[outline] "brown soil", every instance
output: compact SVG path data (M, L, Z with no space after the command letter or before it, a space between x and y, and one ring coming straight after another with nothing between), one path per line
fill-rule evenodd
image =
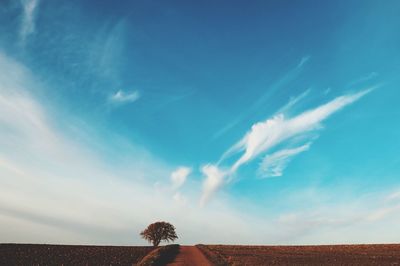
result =
M155 248L149 247L139 247L117 246L85 246L63 245L49 245L27 244L0 244L0 265L36 265L62 265L66 266L71 265L78 266L83 265L87 266L96 265L135 265L145 256Z
M379 245L332 245L310 246L242 246L220 245L205 245L206 248L211 254L221 258L226 262L219 265L400 265L400 244L381 244Z
M208 266L215 265L338 265L400 265L400 244L384 244L380 245L334 245L312 246L243 246L221 245L200 245L202 252L195 246L180 246L178 255L169 265L175 266L196 265ZM149 247L101 246L83 246L49 245L9 244L0 244L0 265L88 265L135 265L155 248Z
M174 261L169 264L166 265L170 266L211 266L210 262L207 259L203 254L197 247L193 246L180 246L180 248L179 252Z

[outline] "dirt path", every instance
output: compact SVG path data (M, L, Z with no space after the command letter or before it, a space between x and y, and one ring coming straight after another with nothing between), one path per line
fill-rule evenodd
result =
M180 248L179 252L174 261L167 265L170 266L212 266L212 265L198 248L194 246L180 246Z

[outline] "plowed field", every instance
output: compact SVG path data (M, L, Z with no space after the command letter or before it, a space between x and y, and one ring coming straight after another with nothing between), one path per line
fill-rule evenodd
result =
M400 265L400 244L380 244L378 245L331 245L309 246L244 246L222 245L209 245L203 246L206 252L204 252L211 262L218 262L222 265L316 265Z
M87 266L96 265L134 265L140 261L146 254L147 254L154 249L151 247L138 247L116 246L85 246L63 245L48 245L26 244L0 244L0 265L65 265L63 266L71 265L78 266L83 265Z

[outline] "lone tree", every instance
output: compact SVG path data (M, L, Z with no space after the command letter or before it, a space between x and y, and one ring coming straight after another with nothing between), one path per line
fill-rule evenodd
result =
M170 241L174 242L173 241L178 238L178 237L175 231L175 227L171 224L167 222L162 221L160 222L156 222L151 224L143 231L140 234L144 239L150 242L155 246L159 245L161 241L165 241L169 242Z

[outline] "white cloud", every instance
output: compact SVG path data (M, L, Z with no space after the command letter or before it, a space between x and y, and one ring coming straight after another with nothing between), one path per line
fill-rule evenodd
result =
M276 152L270 155L266 155L263 160L259 168L259 175L262 177L273 177L282 176L284 169L286 168L292 157L296 155L309 149L311 143L306 144L296 148L288 149L283 149Z
M287 140L300 135L317 129L321 127L320 123L334 113L346 106L356 101L373 89L367 89L354 94L351 94L338 97L331 101L314 109L306 111L297 116L287 119L283 114L279 114L265 121L254 124L251 129L234 147L234 151L244 150L244 154L238 159L232 167L230 171L234 172L243 164L248 162L262 153L264 153L273 147Z
M390 201L399 200L400 198L400 191L396 191L391 193L386 197L385 201L386 199L386 201Z
M29 71L0 53L0 121L1 125L0 129L3 129L1 133L6 136L0 139L0 142L5 148L22 141L17 138L23 138L24 144L30 147L38 147L50 153L52 148L58 145L58 139L48 126L49 123L43 111L40 107L30 96L24 89L24 87L35 83L32 78ZM5 141L6 139L15 141Z
M387 192L383 191L361 195L354 197L354 190L350 194L341 191L321 190L316 189L311 195L304 194L301 196L297 196L291 201L299 202L303 202L304 206L308 206L295 211L290 211L280 214L277 219L277 227L284 232L279 236L280 240L285 242L290 239L290 243L307 244L324 244L328 243L332 244L377 243L385 243L396 242L395 238L392 234L398 227L397 222L400 216L400 205L398 199L393 202L388 202L385 200Z
M388 206L382 207L376 210L371 211L371 213L365 218L370 221L376 221L384 219L387 216L396 213L398 213L400 209L400 204L399 204L392 206Z
M141 152L132 151L135 155L129 158L128 165L110 163L84 142L76 139L69 132L65 134L65 128L80 126L68 124L72 122L63 115L54 127L55 112L49 112L42 103L31 95L28 91L39 89L31 72L19 63L0 53L0 228L1 242L74 244L141 245L145 244L138 233L150 223L160 219L169 221L176 226L181 243L192 244L203 242L224 240L230 242L245 237L243 218L225 204L218 205L218 209L209 208L199 209L197 203L198 195L192 193L185 197L177 192L172 196L170 191L163 191L152 185L157 180L162 180L171 173L171 167ZM195 182L186 185L189 192L198 191L199 184ZM114 140L109 138L106 145L115 145ZM214 219L222 222L216 224ZM237 234L230 234L235 230ZM96 145L104 145L100 142Z
M127 93L121 90L118 90L117 92L110 96L109 100L113 103L118 104L131 103L136 101L140 98L140 94L139 91L135 91Z
M204 185L207 188L203 190L202 203L206 202L211 196L221 185L225 176L231 176L244 164L248 163L262 154L266 154L279 145L284 145L299 138L306 139L309 143L303 146L293 149L285 148L271 155L267 155L261 165L260 170L263 176L280 176L292 157L308 149L312 142L313 138L311 133L321 128L321 123L333 114L348 105L356 101L374 89L375 88L369 88L356 93L340 96L327 103L310 110L305 111L298 115L288 119L284 114L280 113L265 121L254 124L246 135L223 154L218 162L218 166L228 157L243 151L241 156L233 164L226 173L222 174L215 165L213 168L203 168L203 173L205 174ZM299 96L290 100L288 104L281 110L285 110L296 103L307 95L308 91Z
M209 199L222 185L224 181L224 177L228 174L227 173L223 171L216 166L214 165L209 164L204 166L203 166L201 170L203 174L204 176L205 174L205 179L203 183L203 188L202 195L200 201L200 205L203 206Z
M186 197L181 194L180 192L176 192L173 196L173 200L178 203L181 204L186 204L187 202Z
M24 43L27 37L35 31L35 19L39 3L39 0L21 0L21 4L22 6L23 12L20 30L20 34L21 42Z
M181 187L185 182L188 176L192 171L192 169L188 167L180 167L171 173L171 177L172 187L175 189L177 189Z
M400 217L398 192L361 197L353 197L343 201L343 193L335 189L330 197L321 201L328 193L324 191L301 198L294 198L294 203L302 202L308 208L294 208L288 198L302 194L297 190L287 193L279 199L279 204L285 208L272 213L266 208L256 212L244 204L240 213L227 201L216 200L213 205L198 209L196 193L184 197L178 192L172 196L153 187L154 179L149 180L150 176L160 180L171 173L171 168L155 160L143 161L140 155L130 160L131 168L121 169L100 159L96 152L87 148L84 143L76 142L53 126L53 112L48 112L43 104L26 91L36 85L29 71L16 62L5 57L0 53L0 233L2 242L36 243L129 245L146 243L137 234L149 223L161 219L169 221L176 226L181 244L211 243L246 244L292 244L396 242L398 237L394 232L400 231ZM215 165L205 165L202 170L207 177L203 187L204 201L224 183L227 171ZM199 184L194 181L190 191L197 191ZM147 164L143 171L134 171L143 164ZM341 203L334 201L340 194ZM156 176L150 169L157 169ZM185 188L192 185L187 181ZM63 118L60 122L68 123Z

